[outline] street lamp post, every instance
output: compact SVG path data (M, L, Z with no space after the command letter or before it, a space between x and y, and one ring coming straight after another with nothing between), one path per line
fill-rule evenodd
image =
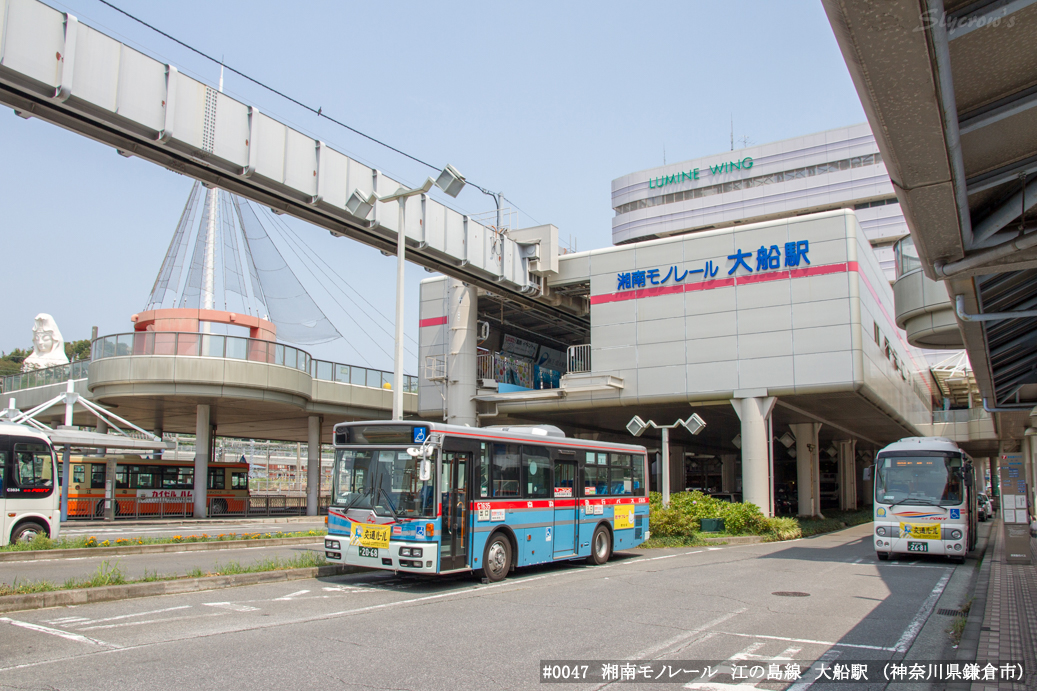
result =
M404 315L405 237L406 202L409 197L428 193L434 185L439 186L444 192L452 197L456 197L465 186L465 178L449 164L434 181L430 176L421 186L414 188L400 187L396 192L385 196L380 196L374 191L365 197L358 189L353 192L346 205L347 211L361 218L367 218L377 201L385 202L398 201L396 300L395 321L395 347L394 351L392 420L403 420L403 389Z
M706 425L705 421L697 414L693 414L685 420L679 420L669 425L660 425L651 420L643 421L640 417L635 415L625 427L634 437L640 437L646 429L650 428L662 429L662 506L668 506L670 498L669 447L669 430L682 425L692 436L699 434Z

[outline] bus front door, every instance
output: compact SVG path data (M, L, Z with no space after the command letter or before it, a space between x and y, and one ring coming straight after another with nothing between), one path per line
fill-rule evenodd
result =
M554 493L554 524L553 529L554 557L557 558L574 555L576 551L577 525L578 516L576 496L576 463L571 461L556 461L555 466Z
M440 571L446 571L465 568L467 564L467 527L469 516L469 508L466 482L471 453L445 452L443 457L441 483L442 501L442 528L440 558Z

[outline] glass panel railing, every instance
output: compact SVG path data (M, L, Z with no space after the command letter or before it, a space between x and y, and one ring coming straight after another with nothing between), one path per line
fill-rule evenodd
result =
M10 374L0 378L0 392L12 392L37 387L63 383L70 379L74 380L88 378L90 360L81 360L67 364L21 373Z
M92 342L91 351L95 360L113 357L163 355L215 357L275 364L293 368L308 373L316 379L374 388L390 388L394 375L390 372L313 359L309 353L294 347L263 340L232 336L186 332L134 332L101 337ZM67 380L69 376L82 379L87 376L90 361L80 361L69 365L59 372L39 371L6 376L2 380L2 386L8 391ZM404 392L417 393L418 377L404 375Z
M237 337L227 337L226 341L225 352L227 358L243 360L247 358L249 339Z

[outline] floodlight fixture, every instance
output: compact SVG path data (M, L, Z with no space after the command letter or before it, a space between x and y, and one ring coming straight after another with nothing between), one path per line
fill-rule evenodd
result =
M791 458L796 459L797 457L797 451L795 447L790 447L787 451L788 454Z
M465 177L455 168L448 164L441 172L435 182L436 185L452 198L456 198L466 184Z
M680 421L680 424L693 436L698 434L706 427L706 422L697 414L693 414L686 420Z
M736 448L740 449L742 441L741 434L739 433L730 441Z
M627 423L626 428L629 433L635 437L640 437L649 426L649 424L643 421L639 416L636 415Z
M789 432L785 432L782 436L778 438L778 441L784 445L789 450L795 443L795 438Z
M365 220L370 215L378 196L373 192L365 196L359 189L355 189L349 198L346 203L346 209L351 215Z

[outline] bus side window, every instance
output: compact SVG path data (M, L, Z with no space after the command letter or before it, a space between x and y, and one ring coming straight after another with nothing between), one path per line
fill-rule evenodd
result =
M492 480L494 497L519 497L521 493L520 478L520 447L515 444L502 444L494 443L492 465L493 476Z
M522 473L526 492L525 496L531 498L548 497L553 486L551 476L551 462L548 450L542 447L528 446L522 446Z
M53 487L52 459L48 448L41 444L16 443L14 447L14 458L12 484L22 488L39 487Z
M632 479L633 485L632 494L635 496L645 496L645 484L644 480L645 460L644 456L633 456L633 468Z
M81 464L77 464L72 466L72 483L85 483L85 465Z
M116 489L128 489L129 485L129 475L127 466L121 465L116 465Z
M0 450L0 498L4 498L6 496L5 491L5 481L4 483L7 463L7 453Z
M244 472L232 472L231 477L231 489L236 490L242 490L247 489L247 474Z
M225 489L225 468L208 468L208 489L212 489L221 490Z
M486 443L481 443L480 448L477 465L477 474L479 485L479 497L484 498L489 497L490 468L489 461L489 455Z
M91 489L104 489L106 477L106 465L101 463L95 463L91 465Z

